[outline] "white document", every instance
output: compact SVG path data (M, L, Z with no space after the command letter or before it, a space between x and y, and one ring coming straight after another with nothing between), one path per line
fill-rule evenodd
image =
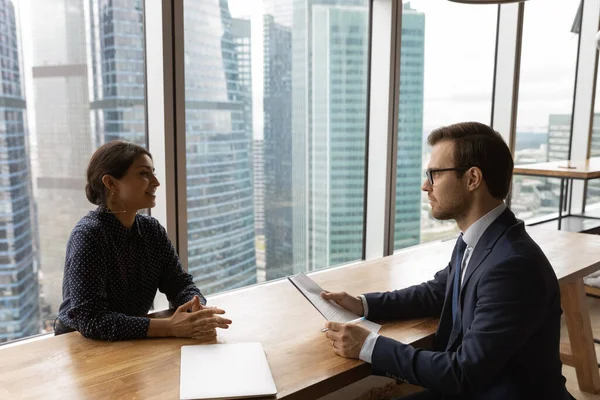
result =
M261 343L239 343L233 344L191 345L181 347L180 388L180 400L209 399L231 399L270 396L274 396L277 391L264 350Z
M328 321L346 323L361 317L345 309L332 301L325 300L321 295L323 289L309 277L302 273L288 278L290 281L307 299ZM382 326L366 319L359 323L369 330L374 333L378 333Z

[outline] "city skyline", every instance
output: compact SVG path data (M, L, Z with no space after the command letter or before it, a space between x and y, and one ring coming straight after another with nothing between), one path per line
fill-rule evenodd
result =
M187 208L188 250L184 263L205 295L357 260L362 258L367 106L369 9L367 0L298 0L253 2L258 8L235 0L209 0L184 4ZM109 140L124 139L146 146L144 2L140 0L51 0L28 0L19 15L24 46L19 45L16 24L13 46L28 55L15 62L26 67L16 75L10 70L8 87L25 86L15 101L24 108L0 113L14 122L14 139L23 140L21 153L10 152L18 161L20 189L12 182L5 182L2 197L20 196L21 219L6 219L5 230L20 228L17 241L4 245L27 253L28 285L40 290L40 304L45 321L26 321L38 331L52 321L59 306L65 243L73 226L93 205L86 202L83 191L85 168L94 149ZM434 221L420 189L430 150L423 141L431 128L460 119L478 119L489 124L494 49L484 46L480 55L466 54L464 47L448 46L448 39L466 38L472 43L495 40L496 8L484 7L476 11L455 5L415 0L403 6L396 193L395 249L454 234L454 224ZM557 115L561 105L546 109L546 122L539 123L539 112L519 118L518 132L532 131L551 136L549 115ZM473 39L463 24L443 38L438 34L448 26L443 13L465 11L459 19L477 16L470 27L483 33ZM536 158L551 149L533 140L520 149ZM6 319L23 322L22 312L8 314L0 308L0 336ZM475 62L478 72L469 77L463 62ZM447 63L448 55L462 59L460 63ZM1 6L9 9L13 2L2 0ZM453 82L470 82L459 89ZM521 78L531 76L527 65ZM0 289L6 282L0 270Z
M39 333L40 327L40 317L38 275L39 262L37 245L37 229L32 198L32 189L30 151L27 134L27 107L22 76L23 71L21 49L17 27L15 6L12 0L0 0L0 33L3 39L0 45L1 72L0 79L0 124L2 131L0 138L0 304L0 343Z

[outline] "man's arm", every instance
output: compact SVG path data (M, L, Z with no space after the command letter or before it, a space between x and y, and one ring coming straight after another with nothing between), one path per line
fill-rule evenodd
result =
M529 260L516 255L491 269L480 281L477 290L479 294L472 324L464 335L462 343L456 352L434 352L417 349L385 337L379 337L375 346L372 358L373 373L406 380L410 382L441 393L450 395L462 393L476 386L485 386L496 377L530 337L541 325L548 312L545 305L548 293L544 283Z
M440 316L444 302L447 280L450 264L446 268L436 273L433 280L404 289L382 293L369 293L364 295L366 299L368 307L368 318L372 320L392 320L406 318L413 318L429 316Z

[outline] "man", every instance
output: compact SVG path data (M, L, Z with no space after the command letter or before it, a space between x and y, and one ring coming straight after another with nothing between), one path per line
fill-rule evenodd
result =
M559 353L561 303L557 279L546 257L526 232L523 222L517 219L504 203L510 188L513 166L511 154L500 134L484 124L468 122L440 128L432 132L428 139L432 153L422 190L428 193L433 217L442 220L455 219L461 231L448 266L436 274L433 280L401 290L384 293L372 293L357 297L342 293L323 292L324 299L333 300L350 311L373 320L392 320L425 316L441 317L432 351L422 350L373 333L356 324L328 323L327 337L338 355L350 358L359 358L372 364L373 373L420 385L427 390L406 398L419 399L479 399L483 400L530 399L563 400L572 398L566 390Z

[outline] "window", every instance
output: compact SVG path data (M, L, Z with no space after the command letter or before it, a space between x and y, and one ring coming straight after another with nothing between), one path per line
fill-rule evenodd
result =
M359 260L362 256L365 166L369 4L368 0L346 0L302 3L297 2L230 0L188 1L184 1L186 131L188 269L203 293L210 294L296 273L310 271Z
M594 107L594 112L592 122L592 131L590 155L592 157L600 157L600 78L600 68L596 79L596 91ZM595 179L588 182L587 191L586 206L598 206L600 203L600 184Z
M121 139L146 144L143 10L141 0L93 0L88 3L63 0L11 0L0 3L0 25L4 39L0 45L0 66L2 86L0 96L0 229L0 343L52 330L52 325L62 301L62 281L66 243L73 227L93 207L85 197L85 172L92 153L99 146L110 140Z
M432 217L427 195L421 189L431 150L427 143L427 137L431 131L438 127L464 121L478 121L489 125L491 117L492 94L497 11L497 6L482 5L477 7L440 0L403 1L400 78L397 175L396 186L395 250L423 242L455 236L457 232L455 221L437 221Z
M518 103L517 127L514 157L515 164L524 164L540 162L564 160L569 159L569 144L571 132L571 115L572 111L579 27L576 23L576 15L580 2L574 1L548 0L544 2L529 2L525 3L519 96ZM517 175L513 177L511 200L511 207L518 217L529 222L546 215L558 212L560 180Z

